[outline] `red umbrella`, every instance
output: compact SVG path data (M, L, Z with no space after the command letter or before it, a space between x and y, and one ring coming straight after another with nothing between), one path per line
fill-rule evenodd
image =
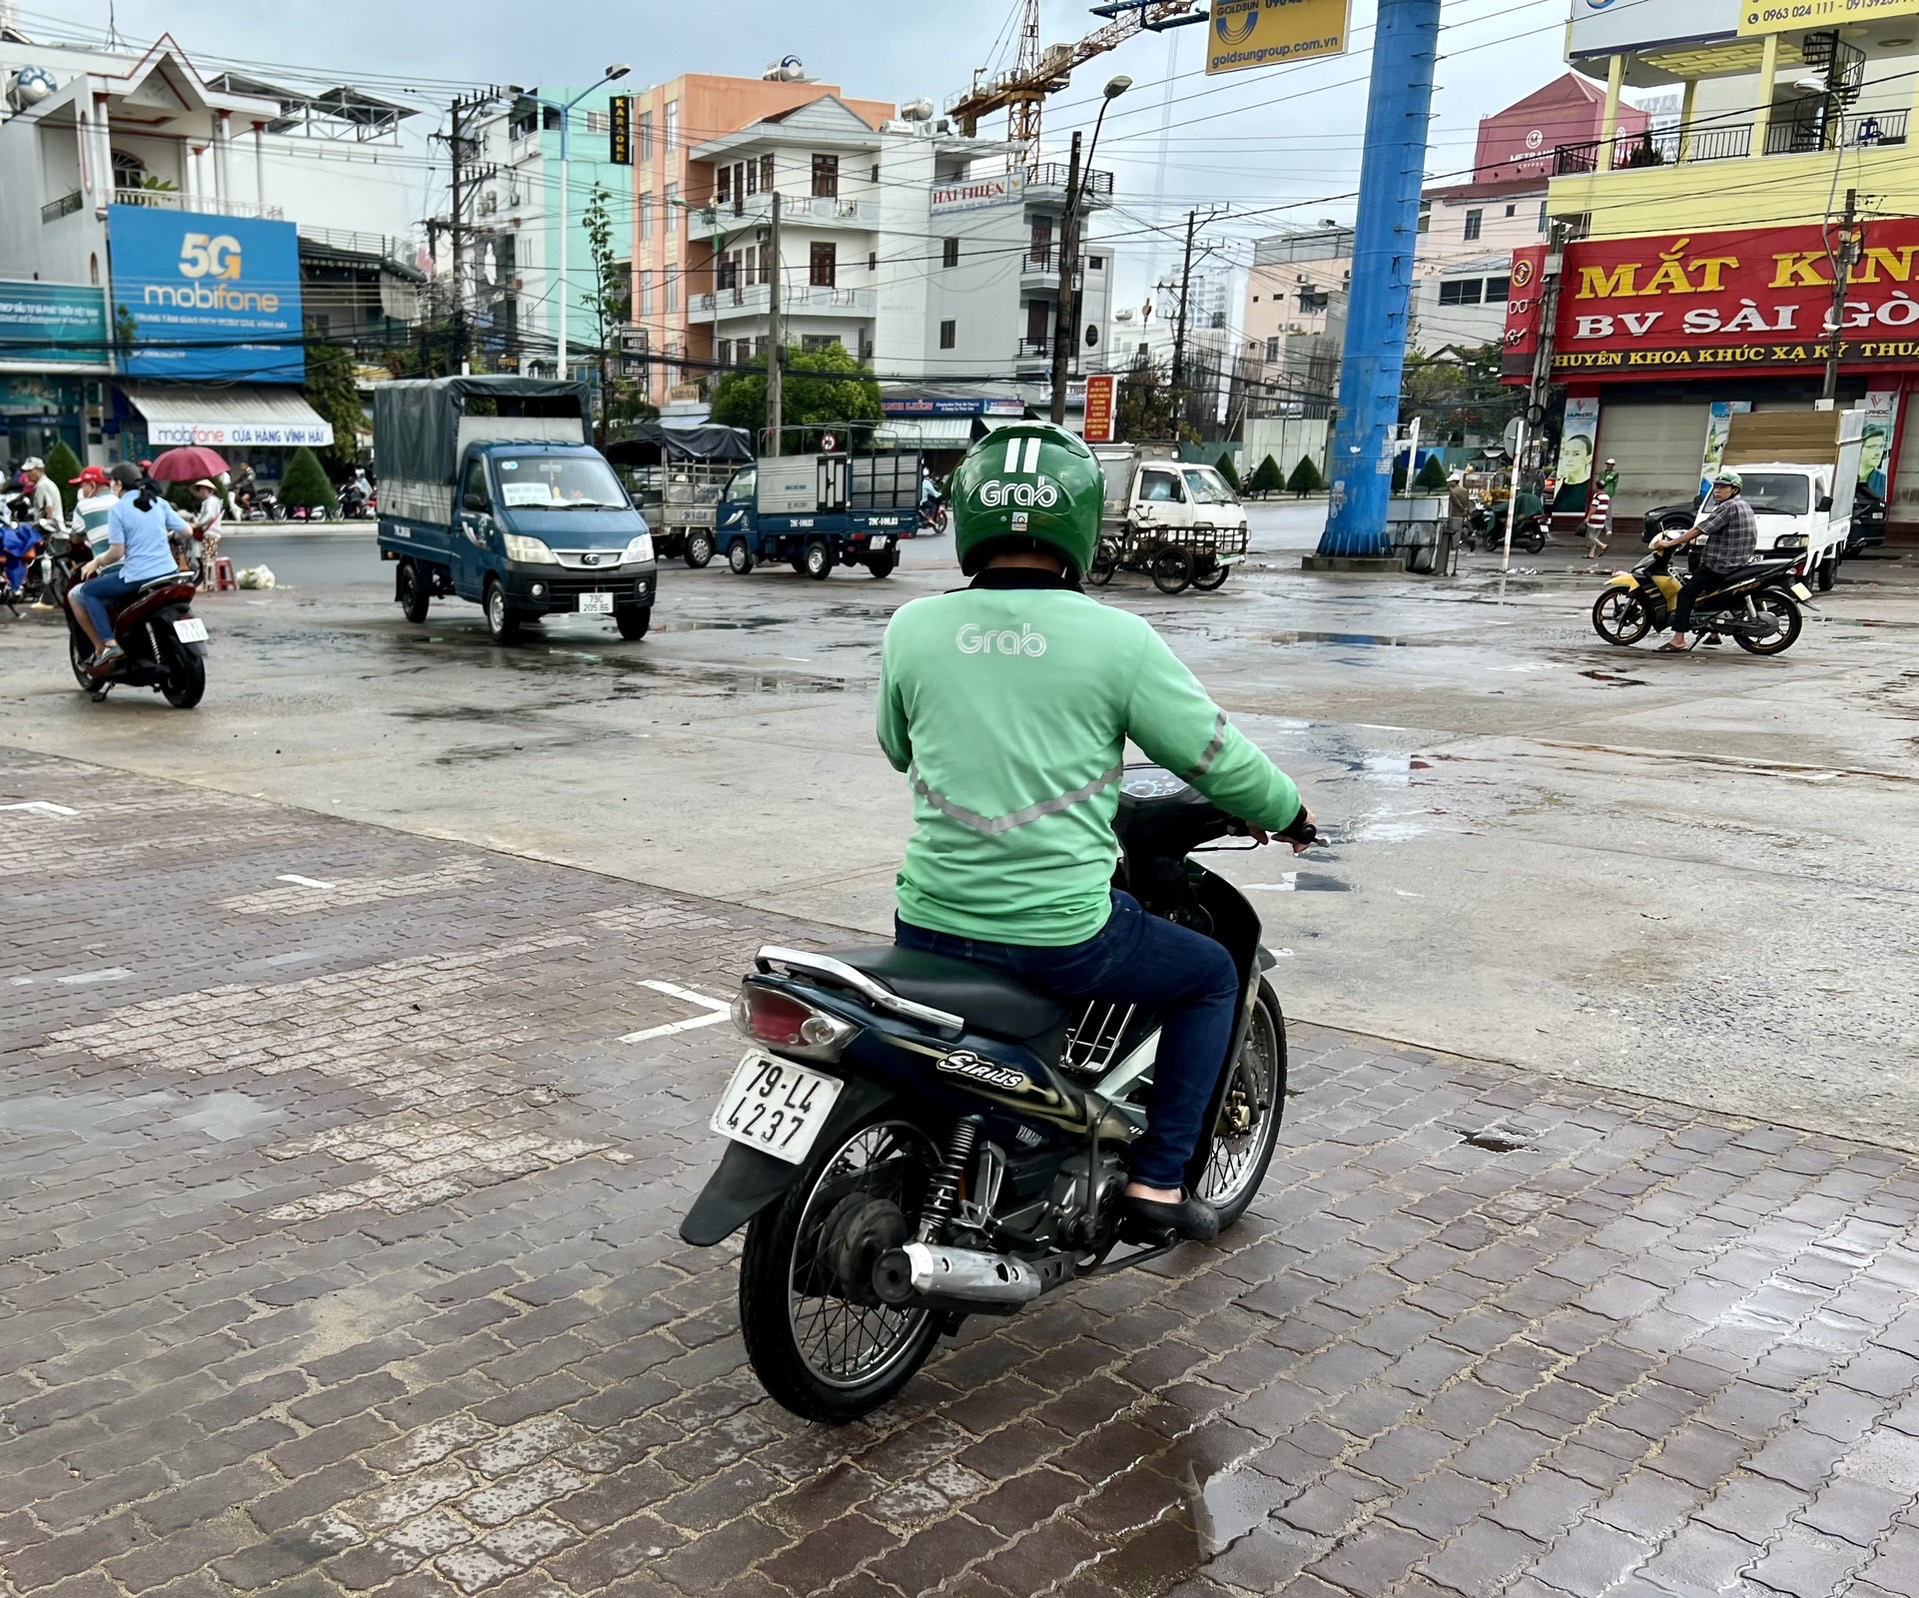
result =
M149 474L158 482L191 482L203 479L211 479L229 471L228 463L216 452L205 447L192 446L172 449L161 454L152 463Z

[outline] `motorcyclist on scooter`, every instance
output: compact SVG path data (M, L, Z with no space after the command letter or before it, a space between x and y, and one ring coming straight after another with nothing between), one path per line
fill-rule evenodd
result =
M1677 596L1673 619L1674 637L1657 652L1682 653L1690 649L1686 634L1696 602L1708 592L1726 586L1732 575L1753 561L1758 530L1752 504L1743 497L1743 479L1738 472L1728 469L1715 476L1709 509L1687 533L1655 543L1654 553L1667 553L1704 538L1705 550L1698 569L1684 581Z
M1217 1232L1217 1215L1182 1187L1235 1026L1240 979L1230 956L1214 939L1145 913L1135 899L1110 887L1118 850L1113 832L1126 739L1247 823L1259 843L1270 833L1309 838L1311 821L1294 784L1233 727L1149 623L1086 596L1079 582L1097 548L1106 481L1098 461L1079 437L1050 423L1015 423L975 445L950 478L958 553L971 587L902 606L885 632L877 735L891 762L911 779L918 827L897 880L899 945L998 967L1022 982L1067 998L1139 1003L1164 1012L1146 1133L1130 1152L1126 1208L1148 1227L1203 1239Z
M108 473L127 495L114 500L106 521L109 548L94 555L80 571L81 580L68 593L68 605L96 652L89 666L97 675L107 670L124 653L114 636L109 606L115 601L133 598L149 580L180 570L167 535L187 532L187 525L166 501L159 487L138 468L122 462Z

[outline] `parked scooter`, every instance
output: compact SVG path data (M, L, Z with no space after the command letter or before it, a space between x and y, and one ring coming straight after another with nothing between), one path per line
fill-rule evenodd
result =
M204 621L190 613L195 587L190 573L178 571L153 578L112 614L115 636L125 654L101 674L91 671L93 648L69 605L64 607L69 631L70 663L78 685L96 702L103 701L115 685L153 688L175 708L190 709L200 702L206 687L207 630Z
M1161 1019L1137 1005L1059 1003L982 966L886 945L818 953L763 947L734 1007L734 1021L754 1043L723 1092L711 1128L732 1141L680 1229L687 1243L712 1247L746 1224L738 1303L748 1358L769 1395L799 1416L838 1424L867 1414L901 1391L934 1347L971 1313L1010 1315L1047 1292L1158 1257L1178 1242L1122 1220L1126 1147L1141 1134ZM1116 821L1123 884L1147 910L1214 937L1232 953L1241 975L1240 1021L1185 1183L1231 1226L1243 1214L1267 1172L1285 1105L1286 1031L1256 913L1235 886L1186 858L1210 842L1247 831L1181 779L1152 766L1127 769Z
M1480 504L1475 506L1468 518L1462 538L1463 545L1469 550L1481 547L1488 549L1503 548L1509 506L1504 502L1494 505ZM1536 554L1544 548L1548 535L1545 516L1541 515L1521 516L1514 527L1512 548L1530 554Z
M1697 636L1731 636L1740 647L1755 656L1785 653L1799 637L1804 623L1801 606L1813 597L1800 572L1801 561L1790 558L1757 563L1728 575L1725 586L1696 601L1688 628ZM1591 615L1596 632L1610 644L1623 647L1637 643L1653 631L1670 631L1681 578L1671 573L1671 550L1658 546L1629 571L1616 574L1595 602Z

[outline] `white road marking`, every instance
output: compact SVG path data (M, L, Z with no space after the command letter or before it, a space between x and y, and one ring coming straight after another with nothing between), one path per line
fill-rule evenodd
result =
M106 968L99 970L59 977L56 981L68 985L77 985L130 978L134 972L124 968Z
M668 982L643 979L640 985L706 1009L710 1013L686 1020L645 1029L621 1036L618 1042L633 1043L714 1025L728 1018L731 1008L730 1002L717 1000L707 995Z
M332 890L336 885L332 883L317 880L302 876L289 874L277 876L275 880L298 886L321 890Z
M0 805L0 811L36 811L50 815L73 816L78 814L77 810L50 802L42 801L28 801Z

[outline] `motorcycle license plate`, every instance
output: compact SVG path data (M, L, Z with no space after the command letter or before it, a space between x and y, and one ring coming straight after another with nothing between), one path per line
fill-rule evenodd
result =
M744 1056L723 1093L710 1123L712 1131L790 1163L805 1160L843 1087L842 1081L754 1050Z
M174 626L177 638L183 642L206 642L208 637L207 629L203 620L193 617L187 617L174 621Z
M580 614L599 615L611 615L614 609L613 596L609 593L584 593L579 596L579 610Z
M1812 592L1802 583L1795 582L1791 588L1792 596L1801 601L1810 601Z

